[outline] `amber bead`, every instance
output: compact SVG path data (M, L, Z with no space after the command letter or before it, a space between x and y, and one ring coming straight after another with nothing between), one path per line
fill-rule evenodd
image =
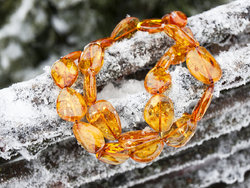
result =
M213 96L214 86L215 85L209 85L206 89L204 93L199 101L195 107L192 113L192 120L196 121L200 121L206 112L208 107L209 107L210 104Z
M56 61L53 65L51 69L51 75L53 79L57 86L61 88L70 87L76 81L78 74L78 69L74 61L70 59L66 58L61 58L60 60Z
M144 147L146 143L159 140L160 139L159 134L159 133L151 131L152 130L147 131L143 130L139 130L135 131L131 131L121 134L121 135L118 139L121 144L121 146L128 150L133 151L140 149Z
M96 79L95 75L89 68L84 74L84 78L83 91L83 95L88 106L89 106L95 102L97 97Z
M156 141L150 142L145 144L144 147L134 151L130 153L130 157L134 160L138 162L149 162L153 160L158 156L159 156L163 149L164 145L164 144L163 140L158 140Z
M173 124L170 130L166 133L165 134L166 140L166 144L169 146L175 147L179 147L183 146L191 139L194 134L196 130L196 122L195 122L191 120L191 115L186 113L184 113L181 118L180 118L175 122Z
M117 26L116 26L111 34L111 38L114 38L116 40L121 39L119 38L125 37L129 38L133 32L135 32L137 28L137 24L139 23L139 19L135 17L126 17L126 18L119 22Z
M163 31L162 20L160 19L148 19L144 20L138 23L137 28L138 30L142 31L146 31L150 33L155 33Z
M129 157L129 151L123 148L120 144L120 143L115 142L117 143L107 143L102 150L99 151L96 155L97 158L101 161L108 164L117 165L122 163L126 161Z
M95 43L91 43L86 47L85 48L80 57L79 64L79 66L78 64L80 70L83 74L89 69L91 69L96 74L101 70L103 63L104 56L104 52L102 48L99 44Z
M56 106L58 115L63 119L67 121L72 121L72 122L76 121L80 121L84 116L86 114L87 108L85 101L82 95L71 88L65 88L63 89L62 89L58 96L57 100L57 104Z
M73 60L78 60L82 52L83 51L75 51L73 52L72 52L64 56L64 58L67 58Z
M166 72L164 68L160 67L155 67L149 71L145 78L144 83L145 89L151 94L163 93L164 92L170 87L171 83L171 75L167 72Z
M115 41L113 38L102 38L104 39L100 39L92 42L90 43L95 43L100 45L102 48L106 48L112 45Z
M90 106L86 115L86 117L89 122L90 123L95 126L101 130L105 138L109 139L110 140L114 140L118 138L120 136L121 132L121 126L120 119L118 114L112 105L107 101L103 100L99 100L91 106Z
M185 27L187 23L187 17L183 12L179 11L174 11L162 17L162 21L167 24L172 24L176 25L180 27Z
M185 27L181 29L186 33L192 38L195 40L196 40L193 33L189 27Z
M99 129L92 125L88 123L82 122L78 122L73 125L73 132L77 140L85 149L87 151L90 153L95 153L103 147L104 147L105 143L104 137L102 133Z
M222 76L222 72L220 67L219 65L212 55L203 47L200 46L195 48L188 52L186 59L186 63L189 70L192 75L198 80L204 83L209 85L214 83L218 81L221 77Z
M199 43L191 37L184 31L179 27L175 25L171 24L168 24L164 26L164 32L169 36L175 40L178 45L183 46L187 46L192 47L199 46Z
M144 109L144 117L145 121L149 124L151 128L158 132L164 132L169 130L173 122L174 116L174 107L172 102L171 99L166 96L161 94L157 94L157 95L152 96L148 102L147 103Z

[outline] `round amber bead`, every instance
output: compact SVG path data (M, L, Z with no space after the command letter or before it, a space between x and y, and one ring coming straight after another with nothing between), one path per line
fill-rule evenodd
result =
M85 149L87 151L90 153L95 153L103 147L104 147L105 143L104 137L102 133L99 129L92 125L88 123L82 122L78 122L73 125L73 132L77 140Z
M174 107L172 101L166 96L161 94L157 94L157 95L152 96L150 100L147 103L144 110L144 117L145 121L149 124L151 128L158 132L165 132L169 130L173 122L174 116Z
M172 24L176 25L180 27L185 27L187 23L187 17L183 12L179 11L174 11L162 17L162 21L167 24Z
M102 47L99 44L95 43L90 43L84 50L81 55L80 57L79 64L79 68L83 75L88 69L91 69L96 75L101 69L103 64L104 54Z
M142 31L146 31L150 33L155 33L163 31L162 20L160 19L148 19L144 20L138 23L137 28L138 30Z
M167 72L166 72L164 68L160 67L155 67L149 71L145 78L144 83L145 89L151 94L163 93L164 92L170 87L171 83L171 75Z
M171 128L168 132L164 133L164 137L166 137L166 144L169 146L175 147L179 147L183 146L191 139L194 134L196 130L196 126L197 126L196 122L192 121L191 119L191 115L186 113L185 112L181 118L180 118L175 122L173 124Z
M70 87L76 81L78 74L78 69L75 63L72 59L64 58L59 59L61 60L56 61L53 65L51 69L51 75L57 86L61 88Z
M126 18L119 22L111 34L111 38L114 38L116 40L121 39L119 38L125 37L129 38L134 31L136 31L137 25L139 23L139 19L135 17L126 17Z
M120 136L121 132L121 126L120 119L118 114L112 105L108 101L102 100L97 101L97 102L90 106L86 115L86 117L89 122L90 123L95 126L101 130L105 138L109 139L110 140L115 140Z
M71 122L79 121L83 118L86 113L87 109L87 107L84 99L82 95L71 88L65 88L63 89L62 89L58 96L57 100L57 104L56 106L58 115L63 119L67 121L73 121Z
M96 80L95 74L89 69L85 72L84 76L83 93L83 95L88 106L89 106L95 102L96 100L97 95Z
M186 59L186 63L189 70L192 75L198 80L204 83L205 84L209 84L207 85L213 84L218 81L221 77L222 76L222 72L220 67L216 60L214 58L204 47L199 46L195 48L188 52Z
M128 150L124 149L120 144L121 143L107 143L102 150L99 151L96 155L97 158L101 161L108 164L116 165L120 164L124 162L129 158L129 154Z

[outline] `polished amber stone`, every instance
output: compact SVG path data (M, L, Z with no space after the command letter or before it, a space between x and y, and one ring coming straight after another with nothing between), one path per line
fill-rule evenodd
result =
M208 107L209 107L210 104L213 96L214 86L215 85L209 85L206 89L204 93L199 101L195 107L192 113L192 120L196 121L200 121L206 112Z
M164 92L170 87L171 83L171 75L167 72L166 72L164 68L160 67L155 67L149 71L145 78L144 83L145 89L151 94L163 93Z
M185 27L181 29L186 33L192 38L195 40L196 40L193 33L189 27Z
M168 24L164 26L164 32L169 36L175 40L178 45L183 46L187 46L192 47L199 46L199 43L191 37L184 31L179 27L175 25L171 24Z
M95 43L90 43L90 44L86 46L80 57L79 64L79 68L83 75L88 69L91 69L96 75L101 69L103 64L104 52L102 48L99 44Z
M92 125L88 123L82 122L78 122L73 125L73 132L77 140L85 149L87 151L90 153L95 153L99 150L104 147L105 143L104 137L102 133L99 129Z
M102 48L106 48L112 45L115 41L113 38L108 38L110 37L101 39L91 42L91 43L95 43L100 45Z
M120 144L121 143L115 142L117 143L107 143L102 150L99 151L96 155L97 158L101 161L108 164L117 165L122 163L126 161L129 157L129 151L124 149Z
M196 122L192 121L191 119L191 115L186 113L184 113L181 118L180 118L175 122L174 123L171 128L168 132L164 133L166 138L166 144L169 146L175 147L179 147L183 146L191 139L194 134L196 130Z
M129 38L133 32L135 32L137 28L137 24L139 23L139 19L135 17L126 17L126 18L119 22L117 26L116 26L111 34L111 38L115 38L113 39L117 40L123 37Z
M152 96L150 100L147 103L144 110L144 117L145 121L149 124L151 128L158 132L165 132L169 130L173 122L174 116L174 107L172 102L171 99L166 96L162 94L158 94L153 96Z
M199 46L199 47L194 48L190 51L189 51L187 55L186 62L188 68L191 74L198 80L204 83L209 85L214 83L218 81L221 77L222 76L222 72L220 67L219 65L212 55L203 47Z
M67 58L73 60L78 60L82 52L83 51L75 51L73 52L72 52L64 56L64 58Z
M53 65L51 69L51 75L53 79L57 86L61 88L70 87L76 81L78 74L78 69L74 61L70 59L66 58L61 58L60 60L56 61Z
M187 23L187 17L183 12L179 11L173 11L172 13L171 11L169 18L167 16L162 18L164 20L169 21L169 24L173 24L178 26L181 27L185 27Z
M97 97L97 93L96 80L95 74L89 69L84 73L84 78L83 91L83 95L88 106L89 106L95 102Z
M130 157L134 160L138 162L149 162L153 160L158 156L159 156L163 149L164 145L164 144L163 140L156 140L158 141L154 141L146 143L143 147L137 150L135 150L130 153Z
M155 33L163 31L162 20L160 19L148 19L144 20L138 23L137 28L138 30L142 31L146 31L150 33Z
M131 131L121 134L121 135L118 139L121 145L121 146L130 151L134 151L143 148L146 143L159 140L160 139L159 134L159 133L151 131L151 130L146 131L144 130L138 130L136 131Z
M121 126L120 119L118 114L112 105L107 101L103 100L99 100L91 106L90 106L86 115L86 117L89 122L90 123L95 126L101 130L105 138L109 139L110 140L114 140L118 138L120 136L121 132Z
M65 88L63 89L62 89L58 96L57 100L57 104L56 106L58 115L63 119L67 121L72 121L72 122L76 121L80 121L84 116L86 114L87 108L85 101L82 95L71 88Z

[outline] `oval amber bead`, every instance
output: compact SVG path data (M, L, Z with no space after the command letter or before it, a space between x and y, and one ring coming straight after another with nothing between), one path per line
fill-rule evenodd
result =
M166 144L169 146L175 147L179 147L183 146L191 139L194 134L196 130L196 122L192 121L191 119L191 115L186 113L185 112L181 118L180 118L175 122L174 123L171 128L167 133L165 133L166 140Z
M63 89L62 89L58 96L57 100L57 104L56 106L58 115L63 119L67 121L72 121L72 122L76 121L80 121L84 116L86 114L87 108L85 101L82 95L71 88L65 88Z
M208 107L209 107L210 104L213 96L214 86L215 85L209 85L206 89L204 93L199 101L195 107L192 113L192 120L196 121L200 121L206 112Z
M76 81L78 74L78 69L74 61L70 59L66 58L61 58L60 60L56 61L53 65L51 69L51 75L57 86L61 88L70 87Z
M78 122L73 125L73 132L77 140L85 149L87 151L90 153L95 153L99 150L104 147L105 143L104 137L102 133L99 129L92 125L88 123L82 122Z
M95 74L89 69L85 72L84 76L83 93L83 95L88 106L89 106L95 102L96 100L97 95L96 80Z
M163 93L164 92L170 87L171 83L171 75L167 72L166 72L164 68L160 67L155 67L149 71L145 78L144 83L145 89L151 94Z
M64 58L69 58L67 59L75 60L79 59L80 55L81 55L82 51L75 51L73 52L72 52L64 56Z
M99 44L95 43L90 43L84 50L81 55L79 61L79 68L83 75L88 69L91 69L96 75L101 69L103 64L104 54L102 47Z
M112 45L115 41L113 38L102 38L104 39L99 39L95 41L94 41L90 43L95 43L99 45L103 48L106 48Z
M192 47L199 46L199 43L191 37L184 31L179 27L175 25L171 24L168 24L164 26L164 31L167 35L175 40L178 45L183 46L187 46Z
M146 31L150 33L155 33L163 31L162 20L160 19L148 19L144 20L138 23L137 28L138 30L142 31Z
M146 143L159 140L160 138L158 133L157 132L141 130L136 130L138 131L131 131L121 134L122 135L118 139L122 147L123 147L128 150L133 151L143 148Z
M108 164L116 165L120 164L124 162L129 158L129 154L128 150L126 150L119 144L121 143L107 143L102 150L99 151L96 155L97 158L101 161Z
M213 84L218 81L221 77L222 76L222 72L220 67L219 65L212 55L203 47L200 46L195 48L188 52L186 59L186 63L189 70L192 75L198 80L204 83L205 84L209 84L207 85Z
M174 11L162 17L162 21L167 24L172 24L176 25L180 27L185 27L187 23L187 17L183 12L179 11Z
M89 122L90 123L95 126L101 130L105 138L109 139L110 140L114 140L118 138L120 136L121 132L121 125L119 116L113 106L108 102L104 100L99 100L91 106L90 106L86 115L86 117Z
M152 96L150 100L147 103L144 110L144 117L145 121L149 124L151 128L158 132L165 132L169 130L173 122L174 116L174 107L172 101L166 96L161 94L157 94L157 95Z
M153 160L157 157L159 156L162 151L164 146L164 142L162 140L158 140L158 141L151 142L144 145L144 147L134 151L130 153L130 157L134 160L138 162L149 162Z
M117 26L116 26L111 34L111 38L115 38L113 39L117 40L123 37L128 37L126 38L130 37L133 32L136 31L137 27L138 22L139 24L139 19L135 17L128 17L124 19L117 24Z

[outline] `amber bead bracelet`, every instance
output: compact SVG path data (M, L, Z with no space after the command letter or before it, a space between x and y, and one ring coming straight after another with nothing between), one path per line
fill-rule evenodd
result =
M169 146L176 147L184 146L191 138L195 133L197 122L201 120L210 104L213 95L214 85L221 77L222 73L219 65L210 53L195 40L191 30L186 26L187 22L187 16L178 10L164 16L160 19L149 19L141 21L134 17L128 17L122 20L114 29L110 37L91 42L81 51L73 52L61 58L55 62L51 69L51 74L57 86L62 89L59 94L56 107L58 115L64 120L74 122L73 128L73 132L77 140L88 152L96 154L96 157L103 162L115 165L122 163L128 159L129 157L138 162L149 162L156 158L162 151L165 143ZM152 129L147 131L143 130L131 131L123 134L119 116L114 107L108 101L102 100L96 101L97 92L96 85L96 76L100 70L103 64L104 54L104 50L113 43L122 39L131 37L137 31L144 31L150 33L164 32L170 37L175 40L175 44L167 50L167 51L156 64L154 68L149 71L144 82L145 88L152 96L147 103L144 110L144 118L147 123ZM174 105L170 98L163 94L171 85L171 77L167 69L172 65L180 64L185 61L191 74L198 80L207 85L203 94L191 114L185 113L178 119L174 123ZM83 91L83 96L70 87L76 80L78 76L78 67L84 76ZM88 123L80 121L86 115Z

